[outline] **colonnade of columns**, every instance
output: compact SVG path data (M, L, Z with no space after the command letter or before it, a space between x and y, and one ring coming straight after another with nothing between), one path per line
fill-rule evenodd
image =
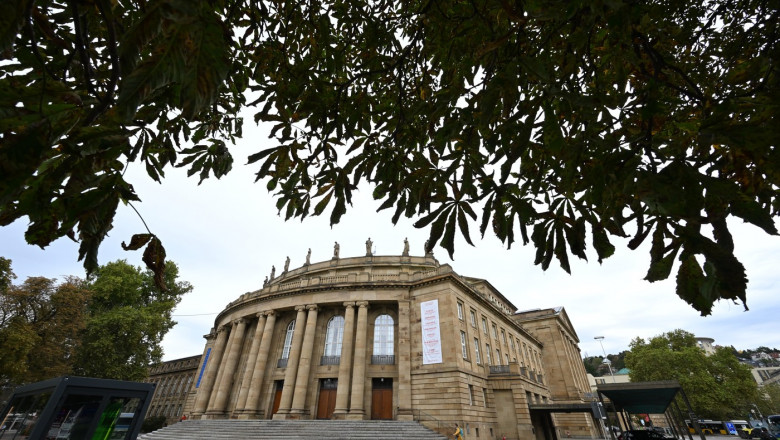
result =
M240 318L217 329L214 342L205 371L198 390L192 412L194 418L220 418L232 415L241 419L256 418L262 415L260 407L261 390L273 340L277 314L274 310L255 314L257 322L243 372L237 369L249 317ZM368 301L343 302L345 320L338 376L334 417L350 419L361 419L365 417L364 401L368 325ZM318 305L300 305L295 308L297 315L278 409L273 418L306 418L308 414L306 399L310 382L309 378L313 362L318 310ZM410 361L408 355L399 357L399 372L407 371L399 376L399 408L411 408L410 378L408 373ZM400 347L408 347L409 301L399 301L399 320L405 320L405 325L398 321ZM235 407L229 415L227 403L235 379L241 380Z

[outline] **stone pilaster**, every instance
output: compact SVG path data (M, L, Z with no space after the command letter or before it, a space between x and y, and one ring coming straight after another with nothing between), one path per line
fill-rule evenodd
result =
M253 371L244 413L238 418L248 418L258 415L258 409L260 393L263 381L271 344L273 337L276 315L273 311L265 312L266 317L265 326Z
M226 358L223 363L223 369L216 393L215 399L213 399L213 403L207 411L207 415L212 412L215 416L224 414L228 395L230 394L232 381L238 360L243 339L244 332L247 320L242 318L235 321L234 331L230 334L229 350Z
M398 420L413 420L412 405L411 376L411 350L410 301L406 300L399 300L398 305L398 336L397 345L395 350L398 357L398 373L399 377L398 392Z
M354 302L344 302L346 308L345 315L345 325L344 329L338 376L338 384L336 400L334 412L334 418L343 419L347 413L349 408L350 375L352 367L352 359L355 319Z
M308 314L305 333L301 351L298 372L295 384L291 414L302 415L306 415L305 404L309 381L309 375L311 367L318 312L317 305L307 305Z
M241 385L235 411L234 414L239 414L244 412L253 373L254 366L259 348L260 342L265 325L266 317L263 313L256 314L258 320L252 342L242 377Z
M212 393L213 387L221 359L223 355L228 335L227 327L223 325L217 329L217 337L208 360L204 376L197 392L194 407L192 413L193 418L202 416L205 412Z
M364 406L364 397L366 358L367 320L367 314L368 302L364 301L360 301L355 304L359 307L358 312L353 369L353 378L350 403L350 410L347 419L363 419L365 415Z
M301 351L303 338L305 330L304 325L305 317L305 306L296 306L297 315L292 344L286 368L283 388L278 411L273 417L275 419L286 419L291 409L293 394L295 387L295 382L297 375L298 363Z

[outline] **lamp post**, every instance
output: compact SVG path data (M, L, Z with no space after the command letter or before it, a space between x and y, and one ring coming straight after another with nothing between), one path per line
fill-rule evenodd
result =
M614 375L612 371L611 365L611 361L608 359L605 351L603 345L602 341L604 340L604 336L597 336L593 338L599 341L602 351L604 355L604 363L606 363L613 380L613 383L615 383Z

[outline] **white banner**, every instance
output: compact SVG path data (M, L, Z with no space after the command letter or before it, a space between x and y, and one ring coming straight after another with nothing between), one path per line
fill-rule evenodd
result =
M440 327L438 307L438 300L433 300L420 303L421 311L422 334L423 356L423 365L429 364L442 363L442 354L440 332Z

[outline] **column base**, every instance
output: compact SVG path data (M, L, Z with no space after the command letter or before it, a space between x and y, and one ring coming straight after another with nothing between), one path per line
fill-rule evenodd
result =
M345 420L348 413L348 410L344 409L335 409L332 415L331 419L336 420Z
M355 411L351 411L350 413L346 415L345 420L364 420L365 418L365 413L362 411L359 412Z
M276 412L272 417L272 420L285 420L289 419L289 414L287 413Z
M255 411L245 410L237 414L236 418L240 420L262 419L262 413L258 411Z
M228 418L226 413L220 412L207 412L201 416L201 420L211 420L226 419Z

